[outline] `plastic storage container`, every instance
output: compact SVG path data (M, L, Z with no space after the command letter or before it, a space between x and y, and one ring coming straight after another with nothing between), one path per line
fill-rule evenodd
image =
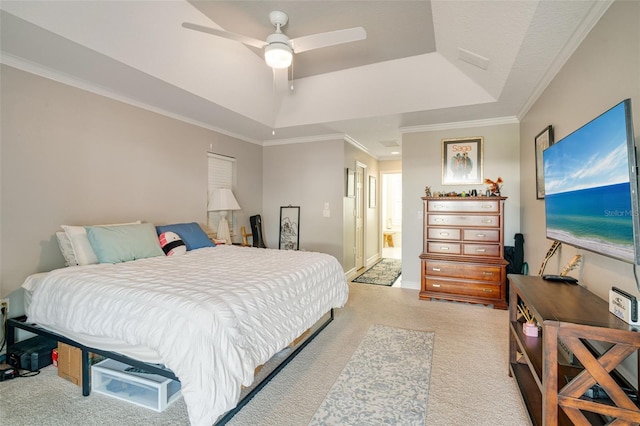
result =
M91 379L92 391L114 397L159 412L163 411L180 397L181 383L178 381L154 374L129 372L125 370L129 365L111 359L107 359L92 366Z

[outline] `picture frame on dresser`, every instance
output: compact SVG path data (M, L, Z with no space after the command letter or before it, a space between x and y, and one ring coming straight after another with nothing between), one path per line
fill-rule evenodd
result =
M446 139L442 139L442 184L447 185L470 184L483 184L483 137L464 137L466 138Z
M553 134L553 129L551 124L534 137L535 147L536 180L536 199L545 199L544 175L543 164L543 151L554 143Z

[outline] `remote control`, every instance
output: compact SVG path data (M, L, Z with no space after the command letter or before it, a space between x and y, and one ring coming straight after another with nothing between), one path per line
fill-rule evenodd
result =
M543 275L542 277L544 280L551 281L567 283L572 284L577 284L578 280L575 278L570 276L554 275Z

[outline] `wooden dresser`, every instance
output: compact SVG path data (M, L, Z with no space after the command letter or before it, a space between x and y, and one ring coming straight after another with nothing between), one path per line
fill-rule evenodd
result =
M492 304L494 308L507 309L506 292L506 267L507 263L504 259L504 207L505 197L423 197L424 208L423 251L421 255L421 299L428 299L432 298L483 304Z

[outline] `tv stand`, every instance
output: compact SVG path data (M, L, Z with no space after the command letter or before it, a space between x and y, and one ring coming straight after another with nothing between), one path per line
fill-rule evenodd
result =
M605 424L615 417L622 424L640 424L640 409L638 405L638 391L614 369L630 355L640 349L640 328L631 326L610 313L607 302L580 286L542 280L541 277L510 274L509 335L509 374L516 380L533 425L547 426ZM541 335L534 337L524 336L522 325L524 321L518 311L518 304L525 305L541 326ZM585 395L595 384L599 385L610 398L606 400L589 398ZM559 342L573 353L576 363L564 362L559 353ZM605 342L610 349L603 352L597 348L604 346L594 342Z

